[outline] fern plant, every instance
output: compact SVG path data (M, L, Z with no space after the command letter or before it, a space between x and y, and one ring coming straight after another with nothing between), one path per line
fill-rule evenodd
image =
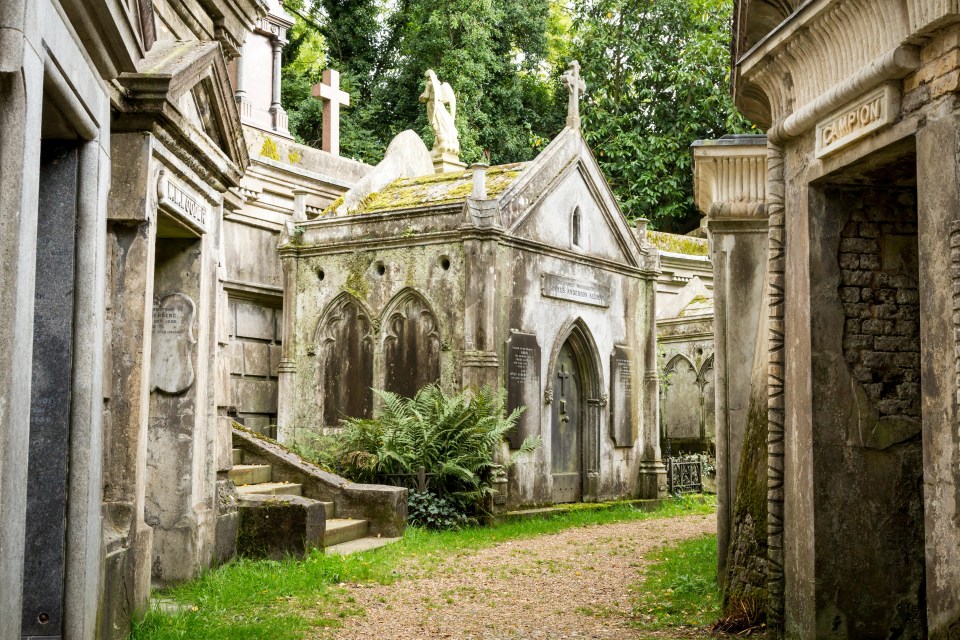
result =
M480 507L492 493L492 477L502 466L509 466L519 457L536 449L540 444L540 436L527 438L505 465L494 462L494 453L510 429L514 428L523 408L505 415L506 391L484 388L446 395L437 384L425 386L411 399L390 392L375 390L383 404L374 419L348 419L343 421L343 468L352 479L367 482L389 482L403 476L414 477L422 465L430 479L430 489L468 511Z

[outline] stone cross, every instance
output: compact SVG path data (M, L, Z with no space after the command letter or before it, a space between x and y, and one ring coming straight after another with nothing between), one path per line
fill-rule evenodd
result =
M332 69L325 69L322 76L322 83L313 85L312 90L313 97L320 98L323 102L322 129L322 149L334 155L339 155L339 114L341 105L347 106L351 103L349 94L339 89L339 72Z
M566 379L570 377L570 374L566 370L566 366L562 363L559 371L557 375L560 380L560 392L561 396L565 396L565 385Z
M578 61L574 60L568 64L568 69L562 74L562 82L567 89L569 94L568 111L566 122L566 126L573 128L580 129L580 124L579 103L581 94L585 91L586 85L580 74L580 65Z

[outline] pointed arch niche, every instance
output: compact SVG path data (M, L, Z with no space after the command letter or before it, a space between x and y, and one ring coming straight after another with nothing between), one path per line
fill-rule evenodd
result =
M696 367L692 361L684 355L678 353L667 364L665 371L669 381L663 394L662 419L664 431L667 439L697 439L701 437L701 390Z
M339 425L341 419L348 417L367 418L372 417L372 394L374 366L374 328L370 314L360 300L344 292L332 301L323 315L316 331L317 363L317 391L320 410L327 426Z
M387 307L383 319L384 334L383 351L384 389L411 398L420 388L440 380L440 365L441 343L439 325L436 315L422 295L412 289L404 289L396 295Z

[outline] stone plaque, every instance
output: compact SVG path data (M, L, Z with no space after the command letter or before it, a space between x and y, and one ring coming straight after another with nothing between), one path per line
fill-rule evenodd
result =
M816 158L822 158L866 136L884 126L891 123L899 109L899 92L897 88L889 84L872 92L855 102L851 103L822 120L816 125Z
M603 307L609 307L610 301L610 287L600 283L584 281L549 273L545 273L541 275L542 281L541 291L543 296Z
M176 214L192 225L202 231L206 230L207 207L198 199L192 196L184 187L179 184L162 170L158 183L158 206L169 212Z
M635 382L630 349L624 347L616 346L611 357L610 423L610 433L615 445L619 447L632 447L637 437L635 428L634 413L635 394L634 389Z
M196 341L193 334L193 326L196 313L196 305L190 297L182 293L174 293L159 299L154 305L151 362L151 390L155 389L171 394L182 393L191 387L195 379L194 358L194 346Z
M541 386L540 381L541 352L536 335L512 331L506 343L506 367L507 413L523 405L527 408L520 416L516 428L512 429L508 436L511 448L518 449L526 437L539 433L540 427Z

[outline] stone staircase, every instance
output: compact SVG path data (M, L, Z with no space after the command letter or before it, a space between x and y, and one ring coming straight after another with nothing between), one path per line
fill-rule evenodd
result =
M289 544L281 548L295 555L302 555L308 548L323 547L327 554L345 554L376 548L400 540L406 513L406 497L404 492L401 505L395 488L355 484L315 467L274 443L251 437L248 433L235 430L233 456L233 467L227 474L235 486L241 511L287 508L284 512L274 511L272 515L251 517L247 532L241 515L241 537L258 528L256 535L275 539L267 541L275 556L279 549L276 538L289 537ZM262 532L264 520L272 517L277 532ZM368 511L372 517L362 517Z

